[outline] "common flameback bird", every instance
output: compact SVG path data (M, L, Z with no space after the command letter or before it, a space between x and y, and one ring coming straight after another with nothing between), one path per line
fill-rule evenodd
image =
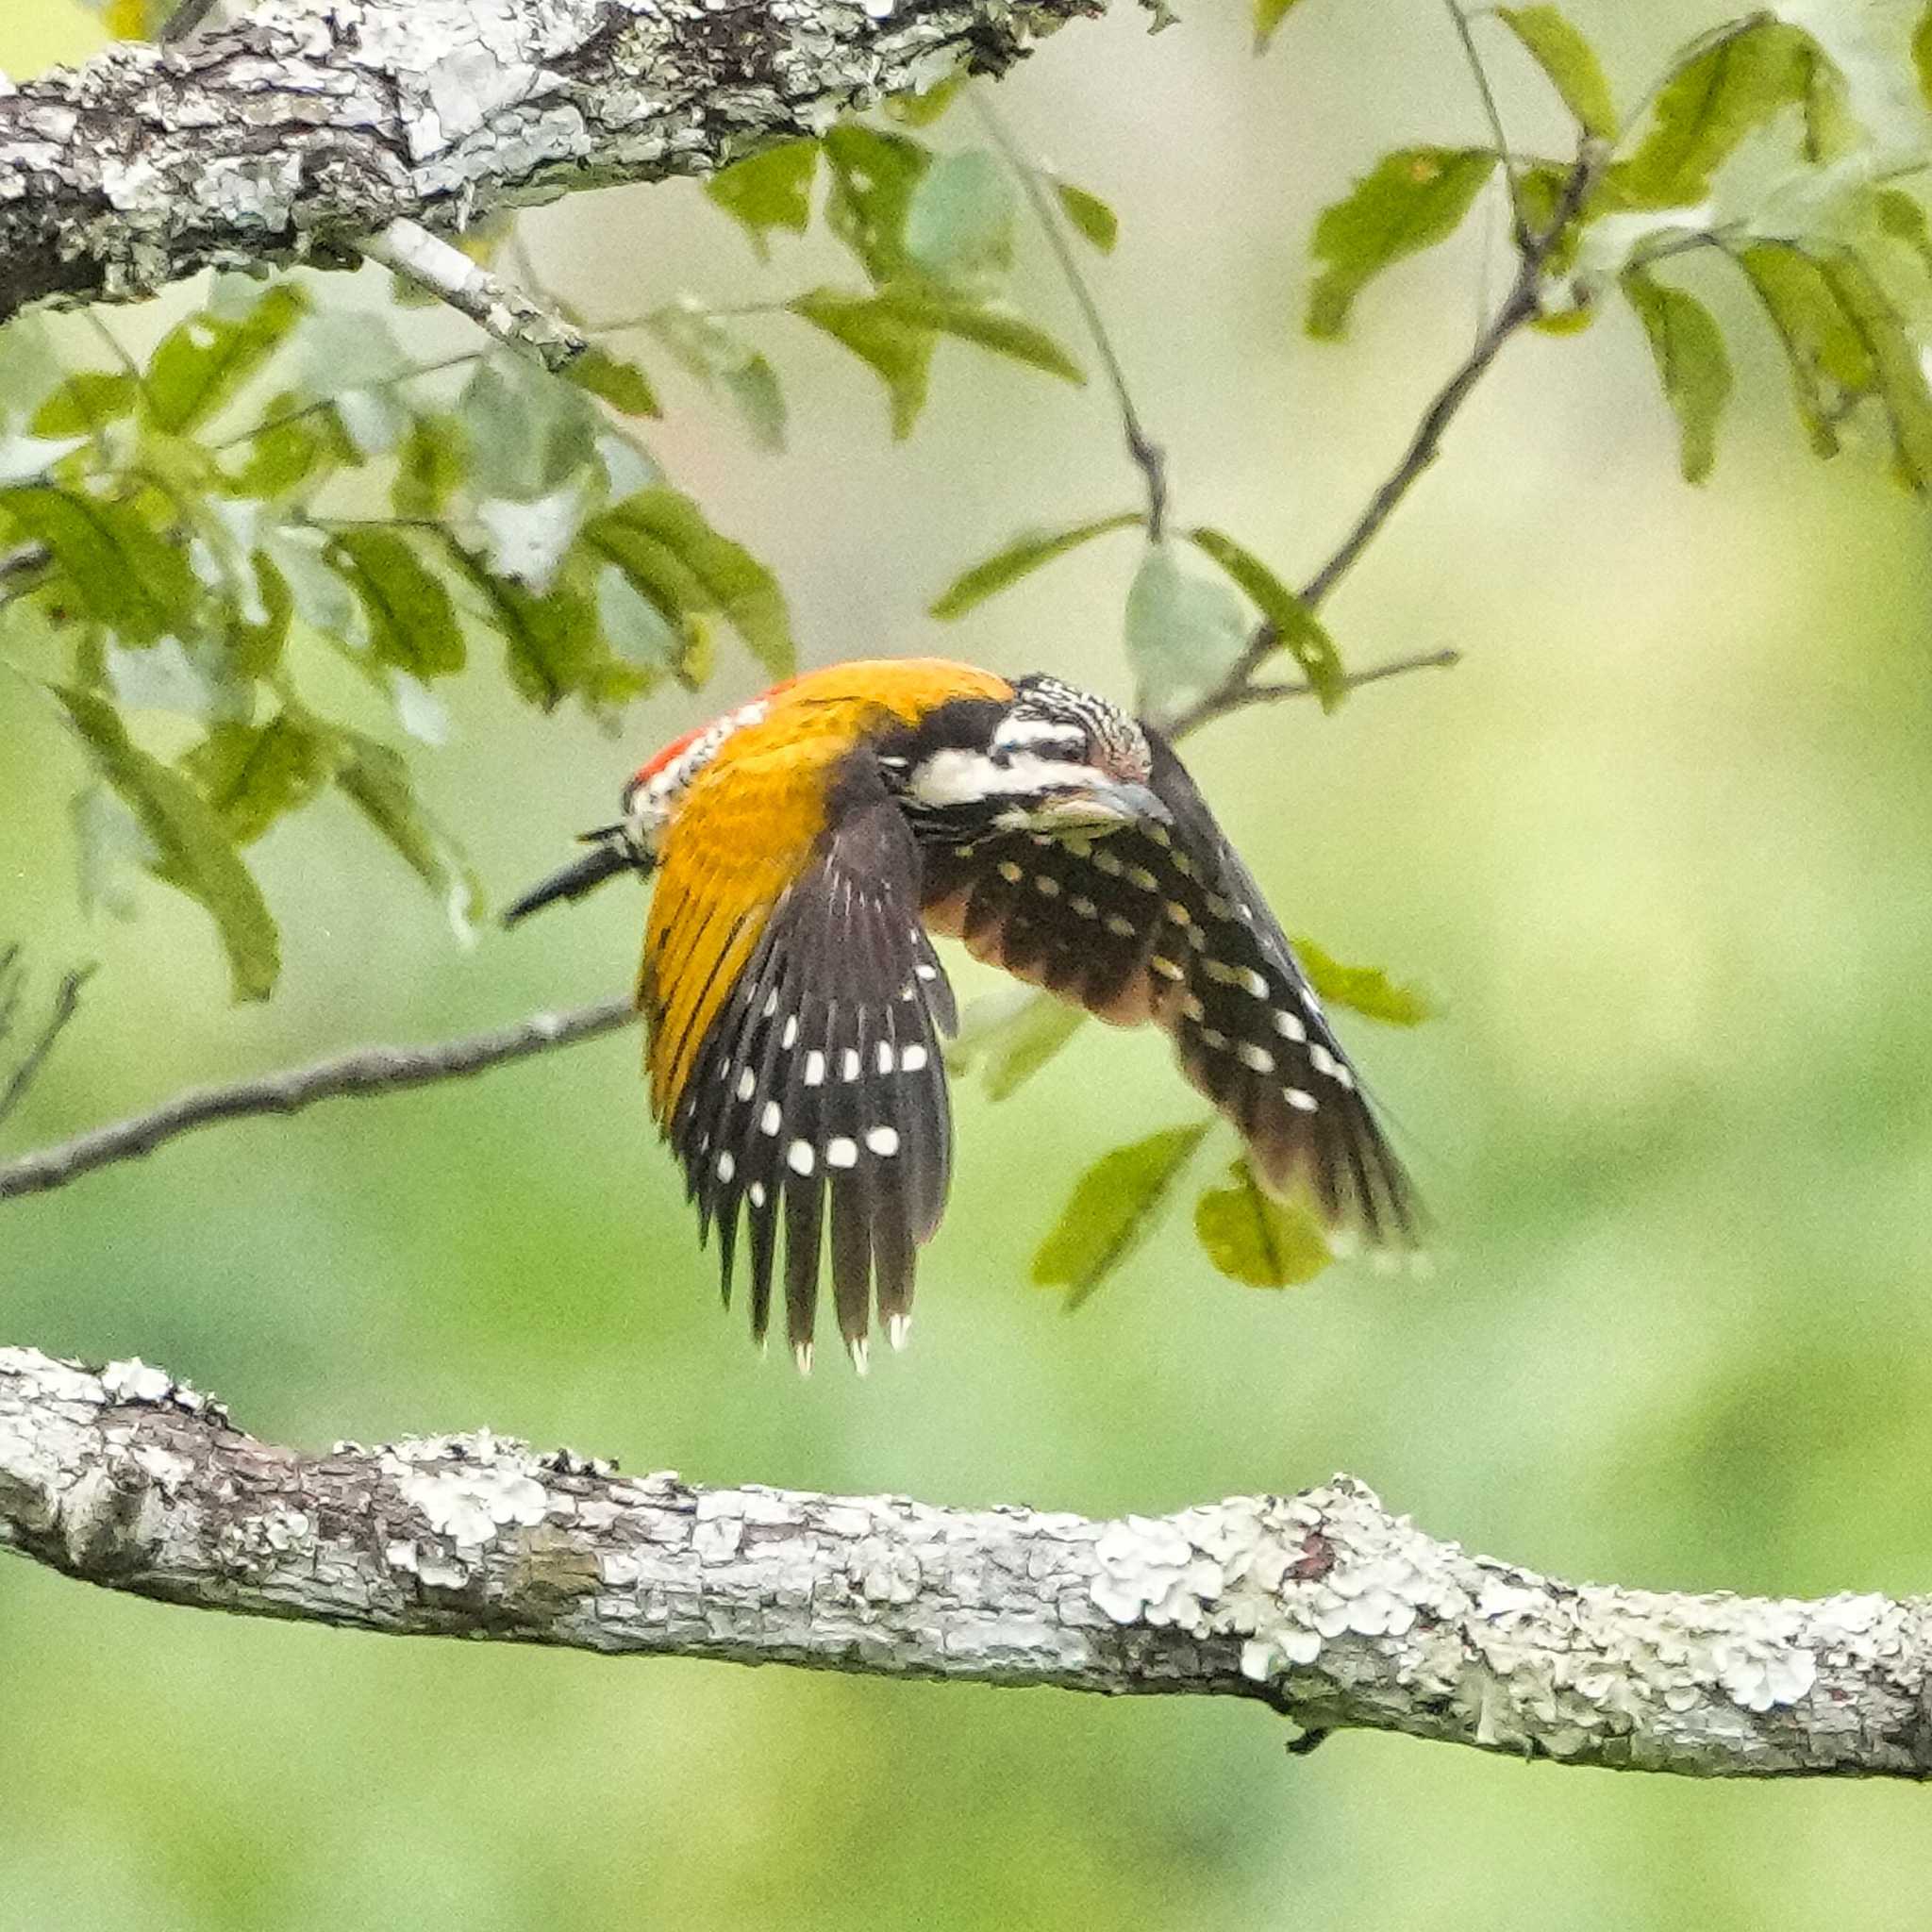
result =
M1170 745L1107 702L1042 675L1010 680L958 662L918 660L850 662L799 676L667 746L628 781L618 823L586 835L589 854L512 906L507 924L626 871L657 874L638 985L652 1111L681 1163L705 1241L716 1227L727 1303L741 1225L749 1237L753 1334L766 1335L782 1224L787 1334L802 1367L808 1367L824 1248L841 1336L862 1370L873 1304L896 1348L909 1323L916 1250L936 1232L948 1189L952 1127L940 1038L955 1028L955 1000L927 934L960 937L971 953L1120 1025L1152 1021L1171 1034L1184 1074L1235 1124L1257 1179L1274 1193L1303 1193L1330 1227L1398 1246L1414 1236L1414 1196L1287 940Z

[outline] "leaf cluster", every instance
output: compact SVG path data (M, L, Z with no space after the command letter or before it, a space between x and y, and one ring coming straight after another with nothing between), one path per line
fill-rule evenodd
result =
M74 808L85 898L125 908L124 874L134 866L200 901L217 925L238 998L266 997L280 970L277 927L244 855L281 818L334 792L434 891L460 930L479 916L480 891L456 841L425 807L396 739L440 741L448 727L441 691L482 647L496 650L512 689L546 711L573 700L606 721L668 677L699 682L723 634L733 633L777 676L794 658L784 602L770 574L670 484L616 413L656 408L642 373L601 352L563 382L499 350L412 363L383 315L318 312L302 280L257 285L237 277L164 335L142 362L108 342L112 367L61 367L34 324L15 324L0 341L0 398L12 426L0 449L0 543L8 547L9 627L39 626L32 675L77 737L93 777ZM347 698L325 659L353 673Z

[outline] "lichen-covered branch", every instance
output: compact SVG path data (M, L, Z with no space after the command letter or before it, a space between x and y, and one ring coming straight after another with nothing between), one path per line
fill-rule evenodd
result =
M151 1109L0 1164L0 1201L56 1189L101 1167L145 1156L179 1136L224 1121L297 1112L323 1100L384 1094L474 1075L489 1069L603 1036L634 1023L638 1014L631 999L620 997L563 1012L539 1012L508 1027L422 1046L368 1046L315 1063L220 1086L190 1089Z
M587 339L579 329L413 220L399 219L363 244L364 255L438 296L503 343L533 357L554 373L565 368L588 348Z
M127 45L0 92L0 321L39 299L133 299L208 266L353 262L364 241L405 220L446 235L490 208L547 199L577 188L707 173L771 141L822 132L841 111L931 85L963 64L998 73L1067 19L1103 11L1105 0L261 0L241 23L168 46Z
M1932 1774L1932 1602L1855 1594L1804 1602L1572 1586L1465 1552L1391 1514L1364 1486L1343 1475L1296 1496L1239 1497L1161 1517L1104 1522L1031 1508L942 1509L902 1498L696 1487L665 1473L626 1479L608 1464L479 1433L302 1455L240 1434L221 1407L137 1361L95 1371L21 1348L0 1349L0 1547L99 1586L175 1603L404 1635L457 1635L560 1645L611 1655L669 1655L1108 1692L1220 1694L1262 1701L1312 1734L1365 1727L1574 1763L1703 1775Z

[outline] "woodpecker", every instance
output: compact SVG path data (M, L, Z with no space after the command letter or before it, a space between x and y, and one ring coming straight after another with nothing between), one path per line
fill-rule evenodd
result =
M508 908L506 924L626 872L657 875L637 987L652 1113L682 1166L705 1242L715 1228L727 1306L741 1226L749 1241L752 1333L765 1340L782 1224L787 1335L801 1369L809 1369L824 1246L839 1332L862 1372L874 1305L894 1348L905 1344L918 1249L936 1232L948 1191L952 1123L940 1039L956 1028L955 1000L929 935L958 937L971 953L1120 1025L1152 1022L1170 1033L1183 1074L1234 1123L1264 1187L1307 1197L1329 1227L1389 1248L1411 1244L1418 1225L1414 1192L1278 924L1170 744L1109 703L1042 674L1010 679L958 662L915 659L847 662L795 677L666 746L628 780L618 821L583 836L590 851Z

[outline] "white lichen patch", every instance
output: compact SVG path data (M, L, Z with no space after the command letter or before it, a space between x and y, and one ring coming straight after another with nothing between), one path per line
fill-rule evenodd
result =
M100 1386L108 1400L120 1402L140 1402L156 1404L167 1401L173 1393L175 1386L168 1373L134 1358L108 1363L100 1373Z
M459 1549L481 1550L508 1525L534 1526L543 1521L551 1507L550 1493L536 1473L540 1466L525 1444L481 1431L466 1436L408 1439L382 1451L382 1465L406 1503L420 1512L433 1534L447 1538Z
M1109 1524L1097 1541L1090 1599L1113 1623L1241 1639L1238 1667L1247 1679L1265 1683L1291 1670L1318 1671L1327 1695L1406 1717L1403 1726L1467 1737L1492 1748L1616 1762L1664 1762L1719 1738L1733 1752L1750 1738L1751 1719L1802 1705L1819 1682L1821 1636L1839 1664L1904 1652L1897 1607L1879 1597L1844 1597L1821 1605L1720 1597L1679 1597L1553 1585L1532 1573L1471 1557L1392 1517L1359 1485L1343 1478L1295 1499L1234 1499L1217 1508ZM1411 1704L1427 1699L1430 1720L1415 1722Z

